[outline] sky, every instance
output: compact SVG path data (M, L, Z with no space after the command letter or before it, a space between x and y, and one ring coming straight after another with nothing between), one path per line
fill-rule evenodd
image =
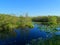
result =
M60 0L0 0L0 13L5 14L16 14L18 16L22 14L23 15L27 13L28 13L29 16L41 16L54 15L60 16Z

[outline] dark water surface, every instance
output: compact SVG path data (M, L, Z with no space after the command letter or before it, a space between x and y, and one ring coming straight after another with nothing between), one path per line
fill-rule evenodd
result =
M34 28L29 29L25 31L24 30L16 29L15 30L17 36L14 38L7 39L3 40L0 40L0 45L24 45L28 43L31 43L29 42L33 39L37 39L40 38L47 39L52 37L52 33L48 33L40 30L38 27L38 25L35 25ZM58 33L57 31L56 34L59 35L60 33L60 32Z

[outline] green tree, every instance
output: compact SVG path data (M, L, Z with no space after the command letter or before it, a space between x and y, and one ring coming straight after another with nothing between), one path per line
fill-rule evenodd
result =
M23 28L29 27L32 28L33 26L32 21L30 17L29 18L27 14L24 16L20 16L20 26L18 27Z
M57 20L56 16L48 16L48 21L50 25L57 25Z

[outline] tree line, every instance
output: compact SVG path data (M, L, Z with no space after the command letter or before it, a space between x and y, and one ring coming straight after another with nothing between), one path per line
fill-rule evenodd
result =
M37 17L33 17L32 20L34 22L41 22L41 24L42 24L53 25L51 24L55 25L60 23L60 17L58 16L39 16Z
M21 16L21 15L18 17L14 15L4 14L0 14L0 32L8 32L12 31L17 28L22 28L22 29L27 27L32 28L33 27L32 20L26 13L26 16Z
M12 29L19 28L27 28L25 27L33 28L34 26L33 27L33 22L39 22L40 24L47 25L56 25L60 23L60 17L58 16L43 16L33 17L29 17L27 13L25 16L20 15L19 17L18 17L14 15L6 14L0 14L0 32L3 32L4 30L7 31L12 31Z

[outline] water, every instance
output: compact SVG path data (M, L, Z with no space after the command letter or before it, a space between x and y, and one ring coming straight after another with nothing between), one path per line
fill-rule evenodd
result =
M31 43L29 42L33 39L40 39L41 38L45 40L46 39L48 39L52 37L53 36L52 33L45 32L40 30L38 27L39 26L35 24L34 27L34 28L29 29L26 31L24 31L20 29L15 29L16 35L16 37L14 38L7 39L3 41L0 40L0 45L24 45L28 43ZM59 32L55 32L57 35L60 34L60 32L58 33Z

